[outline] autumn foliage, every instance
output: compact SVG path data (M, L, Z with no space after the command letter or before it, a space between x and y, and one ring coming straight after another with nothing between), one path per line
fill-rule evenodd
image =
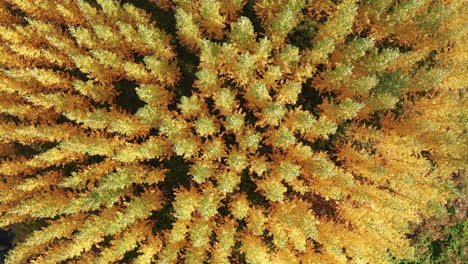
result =
M343 263L391 263L392 258L412 259L414 250L407 236L411 223L419 223L422 216L437 215L455 191L451 177L466 166L466 40L467 2L455 0L322 0L228 0L4 0L0 2L0 227L5 229L26 222L38 228L19 241L7 256L6 263L215 263L284 264Z

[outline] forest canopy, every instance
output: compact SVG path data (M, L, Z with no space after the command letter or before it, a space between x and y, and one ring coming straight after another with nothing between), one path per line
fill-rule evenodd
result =
M0 0L0 228L8 229L23 225L31 227L6 254L6 264L39 263L177 263L320 264L325 263L386 264L398 259L415 260L415 248L408 236L424 218L445 214L447 201L462 194L456 182L466 167L466 104L467 45L466 41L467 1L449 0L152 0Z

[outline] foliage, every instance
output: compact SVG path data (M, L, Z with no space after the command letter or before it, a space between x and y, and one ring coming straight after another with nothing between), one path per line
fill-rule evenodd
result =
M455 0L390 1L226 0L0 0L0 227L10 229L29 222L34 229L17 240L5 259L5 263L252 263L392 263L394 258L416 260L417 251L406 234L425 217L436 217L456 192L452 175L466 168L466 40L464 32L468 4ZM466 226L462 224L451 228L453 234Z
M450 201L447 206L448 212L442 216L425 219L415 230L412 239L415 243L416 251L416 257L414 261L401 261L395 263L403 264L456 263L464 263L467 253L467 247L466 240L468 236L468 225L466 218L467 208L466 199L462 198L458 198Z

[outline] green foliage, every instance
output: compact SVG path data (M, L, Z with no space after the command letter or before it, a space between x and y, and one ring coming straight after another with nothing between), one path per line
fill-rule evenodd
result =
M415 245L417 249L416 260L410 261L402 260L404 261L395 260L395 263L402 264L434 264L457 263L462 263L466 260L467 248L468 226L468 220L462 220L459 222L450 226L440 226L441 237L437 238L433 238L430 230L422 230L415 239Z

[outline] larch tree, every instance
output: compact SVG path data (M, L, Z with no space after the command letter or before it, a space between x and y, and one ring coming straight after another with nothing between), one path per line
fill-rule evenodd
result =
M466 40L467 2L455 0L340 0L229 0L0 0L0 228L10 229L23 223L36 229L16 240L4 263L127 263L248 264L391 263L393 258L412 259L414 251L407 235L422 216L439 215L448 199L456 194L452 181L453 174L466 168L466 104Z

